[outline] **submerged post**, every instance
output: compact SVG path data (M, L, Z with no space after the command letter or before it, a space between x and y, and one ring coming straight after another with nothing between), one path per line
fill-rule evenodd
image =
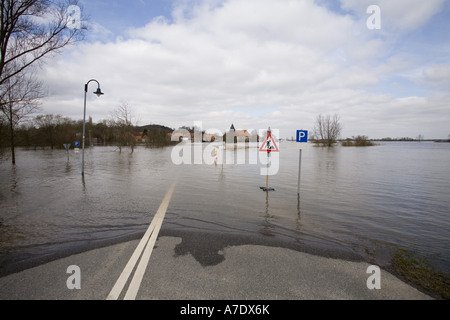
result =
M63 145L66 151L67 155L67 161L69 161L69 152L71 145L72 144L65 144Z
M302 149L299 149L299 161L298 178L298 195L300 194L300 190L301 176L301 165L302 153Z

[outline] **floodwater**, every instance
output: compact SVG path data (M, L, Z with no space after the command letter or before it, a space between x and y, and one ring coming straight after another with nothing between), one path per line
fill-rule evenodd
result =
M438 270L450 273L450 196L450 143L416 142L384 142L377 146L360 148L350 147L318 148L311 145L292 142L280 142L280 153L270 159L279 172L268 177L269 184L275 191L265 192L259 188L266 185L266 176L262 175L265 153L261 155L256 148L221 151L224 159L233 155L235 160L216 164L174 164L173 154L178 157L184 153L173 152L173 147L154 149L139 147L132 153L126 148L120 153L115 147L96 147L85 150L85 179L81 175L81 152L58 150L17 150L17 166L12 166L8 160L0 161L0 270L14 263L47 256L85 245L144 232L172 183L178 181L163 224L163 229L235 234L284 240L299 243L312 247L351 251L369 259L375 258L380 251L402 248L424 257ZM300 145L302 149L300 198L297 193Z

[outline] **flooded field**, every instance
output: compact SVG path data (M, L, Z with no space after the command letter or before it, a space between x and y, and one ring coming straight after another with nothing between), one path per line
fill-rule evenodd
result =
M113 147L96 147L85 150L85 179L81 175L81 152L70 151L68 160L65 150L18 150L15 168L5 159L0 164L0 270L14 263L46 256L109 239L113 239L144 232L171 183L176 180L177 185L163 225L163 230L184 230L245 235L300 243L312 247L349 251L365 257L376 257L379 252L399 247L423 256L437 269L450 274L450 198L450 143L420 142L382 143L378 146L363 148L342 147L328 148L316 148L309 144L302 145L301 193L297 195L299 144L292 142L280 142L278 174L269 177L269 184L276 191L264 192L259 188L266 185L266 176L260 174L264 164L249 162L258 149L226 150L224 156L231 153L243 163L207 164L187 164L175 165L172 160L172 148L154 149L139 147L132 153L125 149L120 153Z

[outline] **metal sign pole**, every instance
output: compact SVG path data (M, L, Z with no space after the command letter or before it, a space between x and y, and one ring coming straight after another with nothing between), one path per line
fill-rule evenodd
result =
M69 154L70 146L72 145L68 144L64 144L63 146L65 147L67 155L67 159L69 162Z
M307 143L308 141L308 131L304 130L297 130L297 143ZM298 195L300 195L301 174L301 168L302 154L302 150L300 146L299 153L299 160L298 179Z
M270 151L268 151L267 154L267 170L266 175L267 173L266 178L266 185L267 189L269 186L269 182L268 184L269 178L269 173L268 175L269 169L269 163L270 155Z
M265 191L273 191L276 189L269 187L269 165L270 157L272 152L279 152L278 146L276 144L271 134L270 126L267 132L267 136L260 148L259 151L262 152L267 152L267 160L266 185L265 187L261 187L259 188Z
M302 149L299 149L299 161L298 178L298 196L300 193L300 189L301 173L301 167L302 153Z

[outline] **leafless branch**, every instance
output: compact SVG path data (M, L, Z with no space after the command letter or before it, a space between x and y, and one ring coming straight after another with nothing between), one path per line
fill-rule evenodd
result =
M56 53L64 47L82 39L84 35L85 27L77 28L70 28L67 8L72 4L77 4L73 1L61 2L56 4L52 1L44 0L1 0L0 37L0 86L4 84L7 80L23 72L28 68L38 62L51 53Z
M342 126L340 122L340 116L335 114L332 118L330 115L324 116L319 114L316 119L314 131L314 135L316 136L318 143L327 146L331 146L336 142L340 135L342 130Z

